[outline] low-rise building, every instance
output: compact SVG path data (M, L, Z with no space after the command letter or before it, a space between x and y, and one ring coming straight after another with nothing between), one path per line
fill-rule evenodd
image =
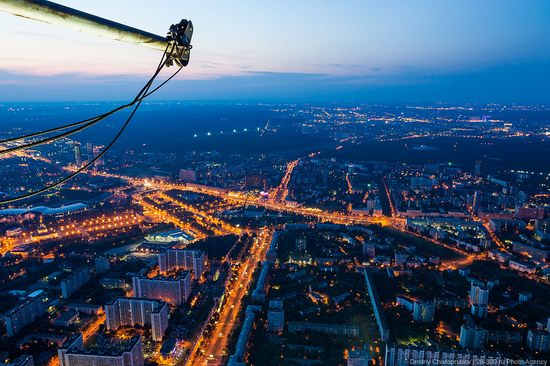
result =
M69 310L64 312L55 319L54 318L53 324L54 326L63 327L68 327L74 323L79 317L80 312L73 310Z
M512 250L517 253L525 255L537 261L543 262L547 261L550 257L550 249L548 246L541 244L528 244L524 243L514 242Z
M77 311L84 314L91 315L98 315L102 313L103 309L101 305L85 303L71 303L67 305L68 309Z
M166 243L172 243L181 242L187 244L191 242L195 239L192 235L184 231L179 229L163 232L150 234L145 237L146 240L150 241Z
M238 366L245 365L245 356L255 319L255 314L260 311L261 311L261 307L258 306L248 305L245 312L245 319L241 328L240 334L235 347L235 351L230 357L228 362L228 366Z
M355 337L360 335L360 327L355 325L345 324L331 324L327 323L305 322L300 322L292 321L288 323L288 333L298 333L308 331L313 331L321 333L339 335L353 336Z
M262 265L262 266L259 277L257 281L256 286L252 293L252 299L256 301L265 301L265 290L267 275L271 264L267 261L264 261Z
M513 259L509 261L509 267L520 272L531 274L534 274L536 271L536 267L533 265L527 262L522 261L515 259Z

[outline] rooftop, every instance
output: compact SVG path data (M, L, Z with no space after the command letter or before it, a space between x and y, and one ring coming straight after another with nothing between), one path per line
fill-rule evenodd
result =
M53 215L66 214L81 211L87 209L88 205L81 203L72 204L58 207L36 206L28 208L16 208L6 209L0 210L0 216L4 216L23 215L29 213L34 213L44 215Z

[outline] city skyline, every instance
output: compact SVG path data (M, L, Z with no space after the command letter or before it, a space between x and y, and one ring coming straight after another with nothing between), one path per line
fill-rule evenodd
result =
M0 225L0 260L3 264L0 310L6 328L0 332L6 359L16 366L80 366L85 357L99 363L109 357L133 361L122 366L289 365L297 358L330 366L382 365L393 366L418 364L434 358L472 366L484 359L505 363L545 359L550 351L550 299L546 296L550 282L550 176L546 162L549 151L548 107L503 105L428 105L380 106L364 104L288 104L182 103L150 103L133 130L100 160L66 183L34 197L18 199L88 164L105 145L100 131L59 139L51 144L2 154ZM17 103L0 112L9 121L2 135L8 137L36 131L33 122L22 126L17 121L56 120L57 115L91 113L104 105L94 103L41 105ZM190 126L184 129L177 118L184 114ZM163 119L171 129L155 128ZM114 123L102 127L112 131Z
M550 117L550 1L368 1L302 0L220 2L59 0L90 15L43 0L0 0L0 10L112 37L125 43L0 13L0 122L0 366L421 366L546 366L550 356ZM102 16L140 29L132 29L96 17ZM141 32L163 34L172 22L167 38Z

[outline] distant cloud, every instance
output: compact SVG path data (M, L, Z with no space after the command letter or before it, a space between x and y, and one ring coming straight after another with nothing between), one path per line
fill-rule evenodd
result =
M240 100L263 101L336 101L385 102L433 102L440 101L549 103L550 95L546 81L550 79L550 67L545 63L530 63L518 65L504 65L487 69L441 75L433 75L426 71L412 68L402 72L388 75L377 73L338 76L321 73L303 73L244 70L238 75L217 75L207 74L190 79L185 69L179 78L170 83L156 95L154 99L169 100ZM9 101L94 100L125 100L131 98L141 87L148 77L127 75L97 76L74 73L61 74L51 77L21 74L0 70L0 94L3 102Z

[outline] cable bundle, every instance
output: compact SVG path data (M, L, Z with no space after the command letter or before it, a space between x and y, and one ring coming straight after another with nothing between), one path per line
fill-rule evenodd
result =
M74 172L40 189L12 198L0 200L0 205L10 203L41 194L66 182L85 170L98 160L113 146L129 124L144 99L156 92L179 73L183 67L183 65L168 78L152 90L149 91L153 83L160 72L167 65L176 45L172 45L172 49L168 52L169 45L164 52L157 68L152 76L145 85L131 102L120 106L106 113L84 120L21 136L2 140L0 140L0 144L23 140L42 136L72 128L69 130L56 135L44 138L0 151L0 155L7 154L45 144L64 138L95 125L115 113L130 107L135 106L127 119L118 132L109 144L93 158Z

